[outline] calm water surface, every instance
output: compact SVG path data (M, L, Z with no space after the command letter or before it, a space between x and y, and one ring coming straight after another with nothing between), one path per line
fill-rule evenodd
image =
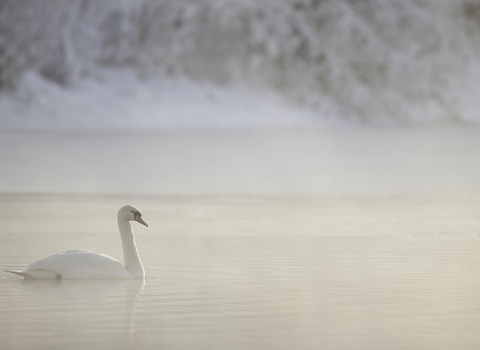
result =
M25 281L17 276L0 272L0 349L407 349L478 349L480 345L480 240L480 193L457 194L448 195L358 196L334 196L319 198L140 197L54 196L4 195L0 197L0 269L19 269L36 260L62 250L89 249L103 252L121 260L122 254L116 221L116 210L126 203L138 206L151 227L134 226L138 248L147 273L146 281Z

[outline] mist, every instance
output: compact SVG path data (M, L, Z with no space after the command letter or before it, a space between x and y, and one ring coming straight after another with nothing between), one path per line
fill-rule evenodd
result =
M466 193L477 190L480 173L480 164L477 160L480 140L476 129L442 127L429 130L358 129L296 130L218 130L159 132L104 131L100 132L52 132L17 134L0 133L0 161L3 166L0 175L0 191L6 193L42 193L193 196L289 196L354 195L378 195L408 193Z
M480 263L480 135L479 130L480 44L480 0L118 0L0 0L0 329L0 349L275 349L479 349L480 291L478 267Z

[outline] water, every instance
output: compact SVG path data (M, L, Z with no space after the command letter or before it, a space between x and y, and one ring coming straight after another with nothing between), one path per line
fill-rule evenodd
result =
M126 202L139 206L150 228L134 225L138 248L147 273L146 281L25 281L16 276L0 272L0 343L2 349L159 349L385 349L426 348L445 349L477 349L480 343L477 326L480 320L479 229L480 192L444 195L330 195L315 197L171 197L24 195L1 195L0 200L1 227L0 266L6 269L21 268L33 261L61 250L80 248L100 251L120 259L122 255L116 222L116 210Z
M480 145L477 128L385 129L257 130L157 132L0 132L0 269L20 269L37 260L60 251L80 248L99 251L121 260L122 254L116 221L116 210L127 203L139 207L150 228L135 224L137 245L147 274L146 281L24 281L21 277L0 272L0 349L8 349L300 349L429 349L475 349L479 348L480 295L479 268L480 199L478 150Z

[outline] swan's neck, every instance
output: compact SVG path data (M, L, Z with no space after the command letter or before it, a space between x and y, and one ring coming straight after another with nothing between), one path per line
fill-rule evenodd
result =
M135 242L133 231L130 222L123 219L118 218L118 223L122 242L124 257L124 263L126 270L130 272L134 277L144 277L144 270L138 254Z

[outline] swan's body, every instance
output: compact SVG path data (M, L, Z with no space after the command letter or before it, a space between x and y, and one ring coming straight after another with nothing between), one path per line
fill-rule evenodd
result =
M124 206L119 210L117 218L123 247L125 266L113 258L104 254L91 251L79 250L74 250L58 253L30 264L25 270L19 271L12 270L7 272L18 274L28 279L117 279L140 278L144 278L144 271L143 266L138 255L133 232L130 222L134 220L148 227L137 208L130 206Z

